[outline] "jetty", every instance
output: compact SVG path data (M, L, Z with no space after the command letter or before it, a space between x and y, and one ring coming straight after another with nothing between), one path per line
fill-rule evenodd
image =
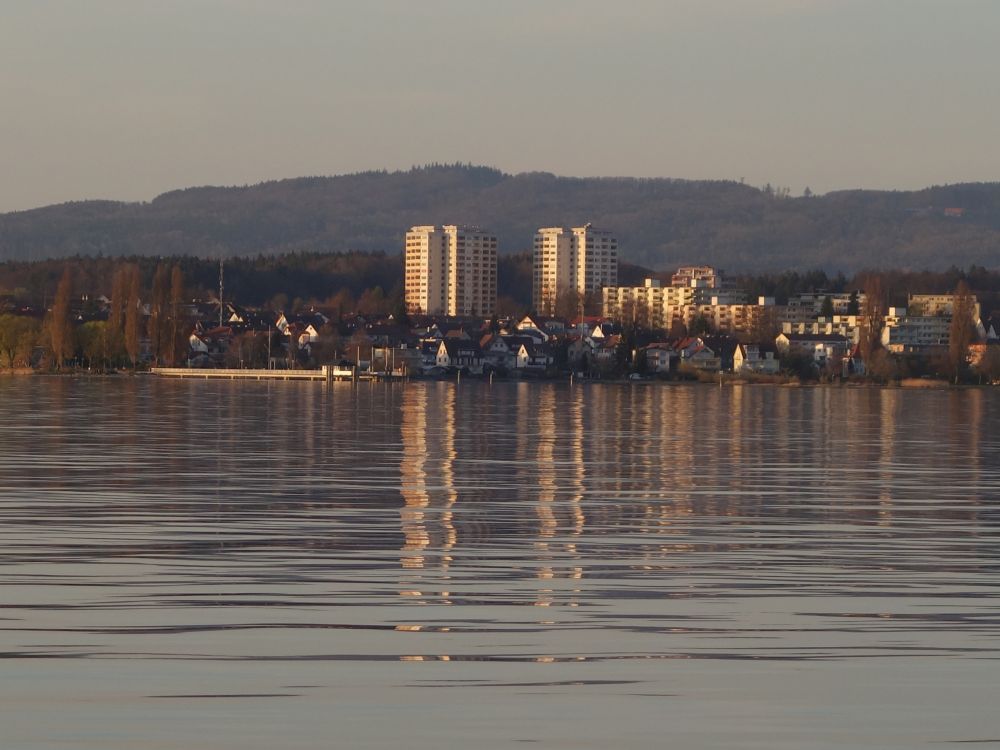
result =
M379 381L402 380L406 377L405 372L400 370L389 372L360 371L353 367L324 366L319 369L241 369L205 368L178 368L156 367L150 369L151 374L163 377L195 379L262 380L298 380L328 382L339 381Z

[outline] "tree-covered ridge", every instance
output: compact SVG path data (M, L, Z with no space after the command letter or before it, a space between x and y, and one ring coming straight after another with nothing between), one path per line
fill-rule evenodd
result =
M510 175L491 168L466 165L433 165L400 172L377 171L332 177L303 177L239 187L200 187L168 192L147 203L84 201L0 215L0 260L33 260L81 255L224 257L296 253L399 252L406 228L415 224L465 223L486 226L499 235L502 254L528 251L539 226L576 225L587 221L616 231L623 259L657 269L695 262L713 264L732 272L822 269L849 273L872 266L920 269L976 264L994 268L1000 255L1000 183L954 185L915 191L843 191L820 196L791 197L785 189L758 188L731 181L616 178L571 178L536 172Z

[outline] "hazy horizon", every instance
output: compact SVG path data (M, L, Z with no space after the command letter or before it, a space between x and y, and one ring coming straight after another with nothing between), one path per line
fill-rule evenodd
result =
M613 6L593 0L556 0L542 5L516 0L494 7L444 0L413 4L389 0L349 6L306 0L287 7L256 0L180 0L167 4L106 0L80 5L57 0L8 7L0 31L0 91L6 106L0 125L0 211L22 210L78 199L146 201L166 191L202 185L240 185L301 176L342 174L458 161L493 166L507 173L542 171L565 176L616 176L746 180L747 184L785 186L794 194L858 188L908 190L949 183L997 181L1000 157L992 142L1000 124L995 37L1000 29L1000 4L979 0L891 2L887 0L637 1Z

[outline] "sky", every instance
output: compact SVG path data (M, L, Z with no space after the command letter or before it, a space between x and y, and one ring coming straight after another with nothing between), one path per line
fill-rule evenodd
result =
M849 188L912 189L934 184L1000 180L1000 3L996 0L575 0L363 0L0 0L0 212L81 199L149 200L166 190L197 185L238 185L302 175L324 175L457 161L494 166L508 172L545 171L563 175L733 179L819 193Z

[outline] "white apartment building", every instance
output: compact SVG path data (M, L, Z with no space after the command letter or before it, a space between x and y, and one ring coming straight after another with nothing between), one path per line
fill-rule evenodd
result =
M908 298L908 309L911 315L929 316L952 316L955 294L910 294ZM975 295L971 295L974 319L978 321L981 315L981 307Z
M675 320L688 323L690 317L698 317L698 308L723 305L741 305L746 299L741 293L707 294L718 290L688 286L662 286L658 280L646 279L642 287L603 287L602 292L602 313L604 317L620 320L633 320L652 327L668 329Z
M849 316L852 301L850 293L843 293L809 292L790 297L781 314L783 323L789 323L794 326L811 325L821 314L826 298L830 298L832 309L834 315ZM859 311L864 307L866 297L863 292L855 292Z
M884 319L884 327L882 331L882 345L889 351L895 353L925 352L948 347L950 342L954 295L926 295L910 294L909 298L910 308L890 307ZM972 321L977 339L984 340L988 334L980 319L980 305L973 295Z
M405 303L408 313L489 316L495 313L497 291L497 237L479 228L453 225L439 226L414 226L406 233L405 248Z
M739 333L750 332L763 323L766 315L774 309L774 298L760 297L756 304L747 304L744 294L735 290L724 291L710 287L700 287L691 285L663 287L657 279L646 279L642 287L605 287L602 291L602 313L604 317L624 321L632 321L655 328L669 330L675 321L690 327L698 318L705 318L714 330L720 333Z
M810 322L795 322L783 321L782 326L782 332L790 334L808 334L839 335L845 337L854 344L858 343L860 339L861 316L856 315L835 315L828 319L821 316Z
M581 295L599 292L605 286L617 286L618 272L618 255L617 240L610 231L598 229L589 224L572 228L552 227L538 229L534 239L533 302L535 309L542 314L554 314L559 292L573 291Z
M604 317L620 320L633 319L655 328L669 328L674 318L683 319L682 309L696 303L696 290L691 287L663 287L659 281L654 279L646 279L642 287L628 287L606 286L602 289L602 313Z
M894 353L908 353L947 348L950 340L951 315L909 315L906 308L890 307L885 318L881 338L882 345L887 350Z

